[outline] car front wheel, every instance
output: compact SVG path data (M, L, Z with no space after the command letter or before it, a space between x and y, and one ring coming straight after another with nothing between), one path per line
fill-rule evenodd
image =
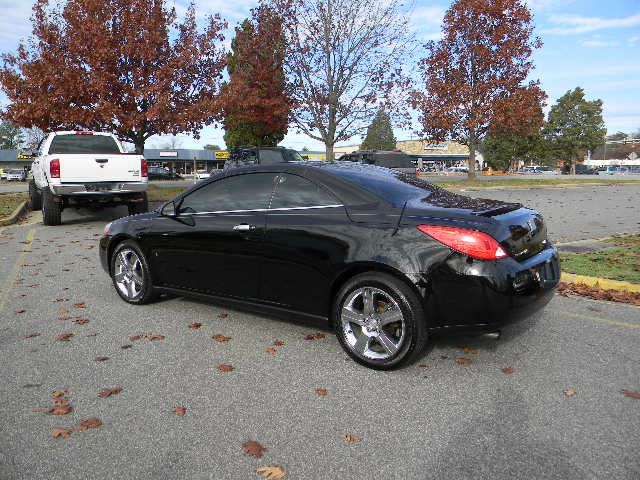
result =
M428 339L427 324L419 298L406 283L388 274L377 272L356 275L342 287L335 298L332 313L332 319L338 339L345 351L356 361L370 368L385 370L396 368L416 360L424 350Z
M149 267L145 257L135 242L127 240L119 244L112 255L110 268L113 284L120 297L125 301L132 304L143 304L148 303L155 299L156 295L152 286L151 275Z

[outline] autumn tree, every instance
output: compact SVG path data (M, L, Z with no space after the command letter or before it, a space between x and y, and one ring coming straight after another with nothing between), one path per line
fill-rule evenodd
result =
M570 161L570 172L574 175L576 162L590 150L603 143L606 132L605 124L602 115L602 100L587 101L584 96L584 91L581 87L577 87L573 90L567 91L551 108L543 130L544 134L556 151L565 160Z
M205 150L218 151L222 150L219 145L215 144L208 144L204 146L204 148Z
M225 61L222 31L226 26L217 15L207 17L203 31L198 30L193 4L188 8L183 21L177 21L175 10L167 8L162 0L36 0L32 14L33 35L27 43L20 43L16 55L3 55L3 67L0 71L0 85L10 102L3 116L21 126L36 126L45 130L83 128L113 132L123 140L132 142L138 152L142 152L146 140L154 134L188 132L197 137L203 125L212 123L219 119L219 92Z
M292 104L287 94L283 67L286 45L281 19L272 8L262 5L252 11L252 18L244 21L236 30L227 62L229 81L223 85L225 142L228 148L245 145L268 146L276 146L285 136Z
M23 141L23 135L21 129L9 121L0 121L0 149L8 149L13 150L18 149Z
M533 67L531 56L533 51L541 46L541 40L533 36L532 16L524 0L456 0L446 12L443 22L443 39L426 43L427 56L420 61L419 68L425 81L425 90L415 92L415 107L419 110L423 133L431 141L437 142L450 138L468 146L470 151L469 178L475 177L475 154L481 141L497 118L507 120L506 112L501 109L509 103L502 102L524 86L525 82ZM517 109L510 112L515 117L508 123L519 123L517 117L522 115ZM530 82L528 88L536 89L538 82Z
M334 160L334 144L363 133L381 105L391 113L407 110L401 107L408 84L402 67L411 45L410 29L400 0L271 0L284 19L288 46L285 68L294 104L292 121L298 129L313 139L324 142L327 160Z
M370 125L367 129L367 134L360 148L364 150L395 150L396 146L396 139L393 132L390 117L383 109L379 109Z

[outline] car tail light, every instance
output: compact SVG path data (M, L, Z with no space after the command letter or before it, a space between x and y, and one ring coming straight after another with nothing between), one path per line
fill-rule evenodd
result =
M93 135L93 132L89 131L76 131L75 134L78 135Z
M141 159L141 177L148 177L148 164L146 160L145 159Z
M477 259L486 260L495 260L509 257L503 249L495 239L485 233L473 230L451 227L424 225L419 225L417 228L422 232L428 235L452 249Z
M50 162L50 177L53 178L60 178L60 163L59 159L52 159Z

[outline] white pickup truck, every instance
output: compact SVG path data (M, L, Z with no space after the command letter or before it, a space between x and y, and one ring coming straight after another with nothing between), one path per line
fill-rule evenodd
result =
M142 155L125 153L119 140L113 134L85 131L62 131L50 133L42 142L31 167L33 178L29 182L30 205L33 210L42 210L44 225L61 225L61 211L69 207L87 207L91 208L127 204L130 215L148 211L147 189L148 183L148 173L147 164Z

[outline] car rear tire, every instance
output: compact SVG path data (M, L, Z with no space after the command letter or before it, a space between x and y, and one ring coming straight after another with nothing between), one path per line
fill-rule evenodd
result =
M42 209L43 221L44 225L51 226L61 225L62 221L61 218L62 208L62 204L54 201L54 197L49 188L45 188L42 194Z
M419 298L407 284L391 275L379 272L372 272L358 275L352 278L343 285L334 298L331 318L338 340L346 352L356 361L370 368L382 370L393 369L413 362L422 354L428 341L427 324Z
M147 194L146 191L143 195L143 201L128 204L127 207L128 207L129 215L134 215L148 212L149 207Z
M36 185L34 180L30 180L28 185L29 191L29 206L32 211L38 211L42 209L42 194L38 189Z
M133 241L127 240L117 245L110 260L110 272L113 284L117 292L122 299L128 303L136 305L148 304L157 298L157 292L153 289L151 273L147 260L137 244Z

